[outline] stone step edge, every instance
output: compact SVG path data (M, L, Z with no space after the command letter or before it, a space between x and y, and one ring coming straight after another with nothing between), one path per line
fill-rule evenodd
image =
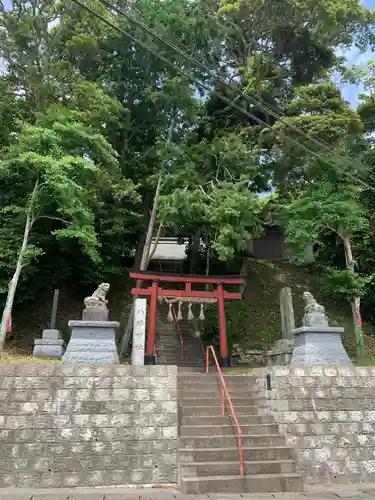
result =
M230 436L226 435L208 436L204 436L200 435L196 436L189 436L181 435L177 438L180 439L200 439L200 440L209 438L210 439L232 438L237 439L237 435ZM272 438L277 437L279 438L286 437L278 433L276 434L242 434L242 438Z
M188 403L195 401L204 402L208 400L221 400L221 396L220 389L218 389L212 394L208 395L204 397L186 397L181 394L181 390L177 389L180 400L186 401ZM228 392L231 399L241 400L245 401L249 401L256 400L254 401L263 400L268 402L271 401L275 401L263 396L254 397L246 396L240 396L232 393L229 388ZM350 411L355 411L353 410L347 410ZM324 411L323 409L319 411ZM243 390L242 393L243 395ZM294 410L297 411L299 410ZM325 410L328 411L330 410Z
M226 373L225 369L223 373L225 380L226 378L236 380L242 379L247 380L252 380L254 381L259 380L259 377L255 377L254 375L232 374ZM203 376L203 375L208 378L209 377L218 377L219 373L216 371L210 371L207 373L205 372L204 374L194 373L191 375L198 376ZM178 372L178 376L187 376L187 374L183 372Z
M294 437L312 437L317 438L325 436L337 436L337 433L333 431L328 432L324 430L324 434L318 434L310 432L304 433L296 430L292 432L294 433L289 432L285 433L283 431L279 434L287 437L292 435ZM209 426L197 424L189 424L179 423L179 429L184 428L200 428L204 427L210 428L221 427L236 428L233 422L229 423L219 424ZM274 421L272 422L248 423L239 423L241 429L243 427L250 428L249 430L254 427L271 426L275 426L280 427L280 425L285 425ZM360 430L361 435L368 436L373 436L375 432L370 430L364 430L360 428L352 431L347 431L350 433L356 433ZM334 425L338 424L337 422L333 422ZM374 424L374 422L364 422L369 423ZM240 415L238 417L240 418L244 415ZM259 434L253 434L256 435L261 435ZM375 442L374 447L375 449Z
M207 448L197 448L193 447L187 448L178 448L178 451L186 453L186 452L193 453L197 452L218 451L233 451L238 452L239 450L238 446L236 447L225 447L211 448L213 447ZM273 445L259 446L243 446L243 450L250 451L262 450L266 449L279 450L287 450L291 451L293 449L289 446ZM203 463L201 462L195 462L198 463Z
M184 409L191 408L199 409L200 408L220 408L220 412L221 410L221 405L194 405L190 406L186 405L181 405ZM245 408L268 408L268 405L261 405L263 406L257 405L236 405L238 406L234 407L235 413L237 413L237 410ZM177 398L179 399L177 400L179 404L181 403L181 399ZM220 415L216 415L218 416L222 416L221 413ZM235 399L237 398L232 398Z
M184 424L180 424L179 429L185 428L183 429L190 428L200 428L198 429L205 428L210 429L223 428L223 427L227 428L231 428L235 427L234 422L233 424L229 424L207 425L199 425L201 424L194 425ZM279 424L275 422L276 423L265 423L241 424L240 427L253 427L268 426L272 425L274 426L278 426Z
M293 478L297 479L301 478L301 475L297 473L277 473L275 474L256 474L246 475L240 476L244 479L256 479L258 480L262 479ZM231 475L226 476L222 475L217 476L200 476L181 478L183 482L210 481L214 481L221 480L223 481L238 480L239 476Z
M203 466L207 465L214 466L225 466L233 464L239 464L239 460L232 460L230 461L214 461L198 462L194 461L188 462L180 462L179 467L192 466ZM274 460L244 460L244 465L263 465L280 464L284 464L286 463L294 465L295 461L291 459L276 459ZM198 476L201 477L206 477L204 476Z

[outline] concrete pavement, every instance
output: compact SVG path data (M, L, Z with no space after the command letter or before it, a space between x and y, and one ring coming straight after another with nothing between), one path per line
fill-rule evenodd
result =
M18 489L10 488L0 489L0 500L279 500L370 500L375 500L375 484L351 485L326 487L318 486L313 487L307 486L304 493L264 494L226 494L184 495L174 488L104 488L49 489Z

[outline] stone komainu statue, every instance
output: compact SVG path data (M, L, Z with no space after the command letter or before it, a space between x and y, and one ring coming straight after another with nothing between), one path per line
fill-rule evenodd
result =
M321 325L328 326L328 320L325 314L325 309L322 305L318 304L311 293L306 290L303 294L303 298L305 302L305 314L303 320L303 325L308 326Z
M317 303L317 302L311 293L307 291L306 290L303 294L303 298L305 301L305 313L320 313L324 315L325 314L325 310L324 306L321 305Z
M106 299L106 295L110 287L111 286L107 283L101 283L95 291L91 296L85 298L84 301L85 308L90 308L95 307L106 308L107 306L108 301Z

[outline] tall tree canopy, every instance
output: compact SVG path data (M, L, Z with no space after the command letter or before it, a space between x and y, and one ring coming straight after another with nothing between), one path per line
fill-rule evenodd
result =
M268 203L258 195L271 189L275 192L277 217L285 227L288 240L300 249L311 242L319 248L329 230L355 239L355 252L366 249L367 260L362 270L369 269L370 249L370 216L374 206L370 193L375 181L372 142L365 134L372 129L374 69L371 63L361 74L365 90L358 111L348 106L332 76L349 74L339 50L355 46L364 51L373 47L374 13L356 0L332 1L288 0L284 2L239 0L141 0L125 5L115 1L111 10L102 0L86 0L86 4L102 17L142 42L142 46L69 0L60 3L50 0L14 0L10 9L2 6L0 16L0 56L3 69L0 76L0 174L3 187L0 198L0 289L6 290L21 255L20 285L16 300L21 301L43 284L42 277L48 275L57 284L64 280L89 281L119 273L121 256L129 256L136 247L138 260L142 251L157 183L160 189L155 233L188 237L196 253L202 238L212 259L229 263L244 255L248 239L260 236ZM138 23L144 23L160 35L156 38ZM23 246L25 227L32 221L25 246Z

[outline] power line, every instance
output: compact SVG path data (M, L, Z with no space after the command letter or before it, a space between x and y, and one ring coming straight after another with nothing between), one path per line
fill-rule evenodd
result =
M276 108L265 104L264 100L259 97L258 99L243 91L238 85L232 84L228 84L226 80L219 75L213 76L221 83L231 90L235 90L243 97L259 107L268 114L274 117L281 123L301 136L321 147L331 153L337 153L325 140L308 135L305 131L288 122L283 119L285 115ZM149 34L169 47L190 62L213 74L216 70L208 67L206 62L202 62L192 56L172 42L168 40L146 24L135 17L132 14L121 9L107 0L99 0L110 9L120 14L133 23L140 27ZM353 160L342 154L340 156L352 165ZM135 9L140 13L139 9Z
M95 11L90 7L78 0L71 0L76 4L96 17L116 31L127 37L135 43L143 48L164 62L173 69L195 83L199 87L203 88L209 92L211 92L231 107L239 111L259 124L263 125L272 131L282 136L316 157L320 160L336 168L339 168L339 166L323 157L318 153L307 147L307 146L288 136L284 133L280 131L275 131L272 126L267 123L244 108L239 106L233 101L227 98L219 92L213 90L208 86L186 71L178 67L172 62L148 45L135 37L130 33L114 24L99 13ZM344 171L344 174L368 189L375 191L375 188L374 188L358 177ZM135 20L136 24L139 23Z

